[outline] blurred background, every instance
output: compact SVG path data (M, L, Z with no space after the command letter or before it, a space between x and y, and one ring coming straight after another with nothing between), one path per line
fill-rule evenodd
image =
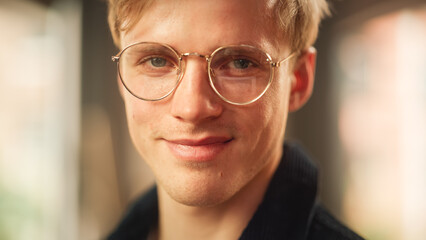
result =
M102 239L117 223L129 203L153 183L152 175L133 148L127 130L123 105L117 90L115 65L110 59L118 50L113 46L106 20L106 5L104 0L0 0L0 240L47 240ZM317 77L313 97L303 109L290 115L287 138L301 142L317 162L321 170L320 181L320 199L335 215L366 238L382 240L423 239L426 234L426 2L422 0L343 0L332 2L333 16L323 22L316 46L318 50Z

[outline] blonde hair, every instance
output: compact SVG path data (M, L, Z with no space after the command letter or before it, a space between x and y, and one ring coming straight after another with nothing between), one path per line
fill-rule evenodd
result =
M290 36L290 46L293 51L300 51L306 49L314 43L317 37L319 24L323 17L329 14L329 9L326 0L278 0L274 13L277 20L278 28L286 37ZM144 11L154 0L108 0L108 19L109 25L115 45L120 48L120 32L130 31L142 16Z

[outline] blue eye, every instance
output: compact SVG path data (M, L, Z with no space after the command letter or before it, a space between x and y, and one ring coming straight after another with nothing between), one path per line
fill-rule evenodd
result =
M152 66L157 67L162 67L166 66L167 62L167 60L163 58L157 57L152 58L150 60L150 64L151 62Z

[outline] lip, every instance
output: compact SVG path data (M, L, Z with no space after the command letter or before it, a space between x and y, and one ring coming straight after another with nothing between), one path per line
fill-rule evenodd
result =
M213 136L200 139L176 139L170 140L164 139L171 153L178 159L189 162L205 162L214 161L217 157L225 148L229 146L230 142L232 142L233 138L221 136Z

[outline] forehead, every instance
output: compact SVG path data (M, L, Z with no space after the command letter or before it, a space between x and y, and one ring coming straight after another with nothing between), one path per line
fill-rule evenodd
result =
M274 5L273 1L251 0L218 0L212 1L182 0L178 1L172 0L163 0L161 1L154 1L144 13L137 23L130 31L121 33L121 46L124 47L135 42L148 41L166 43L175 47L180 51L184 52L189 51L198 51L201 53L224 45L239 44L248 44L269 49L278 47L283 41L277 37L276 25L273 20L273 13Z

